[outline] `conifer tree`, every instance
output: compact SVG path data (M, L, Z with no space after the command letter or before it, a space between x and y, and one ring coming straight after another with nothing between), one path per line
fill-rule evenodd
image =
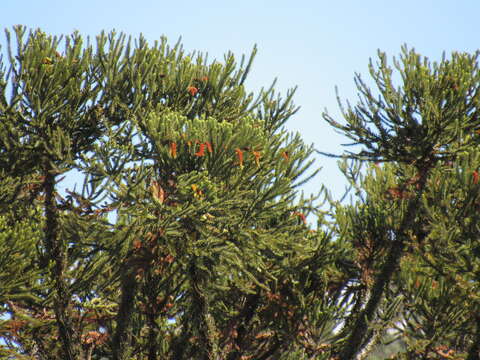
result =
M350 242L354 250L359 278L350 280L356 289L346 293L351 301L351 309L339 334L342 339L335 347L334 355L341 359L365 358L376 343L381 343L396 328L396 334L406 345L407 351L397 357L411 359L478 358L478 311L477 264L478 242L475 207L478 200L478 127L480 75L477 63L478 54L453 53L450 59L444 58L439 62L432 62L405 47L399 60L395 60L393 70L387 63L386 55L380 52L378 65L370 64L370 73L377 87L378 95L357 76L356 81L361 100L358 105L346 107L343 112L345 123L341 124L326 114L325 119L361 149L357 152L347 152L344 157L368 163L366 174L354 166L344 166L344 171L356 188L357 200L348 205L337 205L336 222L339 236ZM401 85L396 87L394 78L399 79Z
M2 65L0 121L0 169L5 176L1 221L6 221L7 236L0 237L0 248L8 248L14 236L16 247L4 255L25 253L11 265L17 268L16 276L0 275L7 279L0 292L5 319L1 324L2 351L11 358L72 359L158 359L269 359L326 356L334 322L342 310L337 303L342 275L343 248L323 230L311 231L305 218L312 209L311 201L298 197L298 187L316 173L310 169L312 149L282 127L297 110L292 104L293 90L283 100L271 87L255 96L246 92L244 84L254 56L237 64L232 54L227 54L223 62L207 63L204 54L186 54L179 43L170 48L164 38L150 46L142 36L133 42L122 34L100 34L94 46L75 33L63 40L17 26L13 42L8 32L7 63ZM14 206L30 216L23 221Z
M329 359L363 359L389 340L400 340L405 346L398 359L478 359L480 336L478 285L479 128L478 113L480 78L476 55L455 53L435 64L406 48L394 63L397 76L382 53L370 70L378 90L374 93L358 75L356 79L361 101L343 108L344 124L324 115L329 124L350 138L358 151L346 152L342 169L356 191L352 203L333 202L332 219L325 218L315 201L299 196L299 187L316 173L311 160L312 148L284 127L298 109L292 104L293 90L282 99L272 86L256 95L246 92L245 82L255 53L237 63L232 53L220 61L208 62L202 53L186 53L180 44L169 46L165 38L151 45L141 36L136 41L117 33L100 34L93 45L76 33L61 39L16 26L13 40L7 31L7 58L0 66L0 177L0 355L9 359ZM306 221L309 214L318 220L315 229Z

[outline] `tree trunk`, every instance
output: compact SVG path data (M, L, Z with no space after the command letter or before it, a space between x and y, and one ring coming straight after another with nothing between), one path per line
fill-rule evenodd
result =
M137 287L137 283L135 277L135 272L130 269L126 269L121 281L121 300L117 316L117 325L112 343L113 353L113 360L124 360L129 358L130 351L131 331L130 332L131 321L134 305L134 301Z
M44 182L45 198L44 202L45 212L45 246L48 259L53 261L54 265L50 270L51 277L54 282L54 309L59 335L62 344L64 360L77 360L81 358L81 348L80 343L72 322L71 305L71 298L70 291L65 276L65 271L67 259L66 248L59 236L58 210L55 195L56 173L48 159L46 159L44 165Z
M371 290L371 295L366 305L357 318L351 330L350 335L343 348L339 353L339 358L343 360L353 360L365 344L366 336L369 330L369 324L374 318L376 312L381 303L385 289L389 286L393 274L396 270L403 255L407 238L406 231L411 227L415 217L427 179L428 169L418 169L421 175L417 185L418 189L415 198L411 199L401 223L398 229L398 235L391 245L385 261L378 274L376 275L375 282Z

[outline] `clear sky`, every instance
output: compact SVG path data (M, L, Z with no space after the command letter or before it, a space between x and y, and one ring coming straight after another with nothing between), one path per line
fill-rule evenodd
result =
M326 125L320 115L326 107L333 116L339 116L334 88L338 86L341 97L355 101L356 97L353 79L355 71L367 76L367 66L370 57L375 57L378 48L392 56L398 54L403 43L432 59L439 59L444 51L476 51L480 46L478 23L480 0L408 0L398 1L376 0L298 1L271 0L214 1L108 0L2 0L0 8L0 26L4 28L19 24L41 29L52 34L63 34L78 30L85 35L95 36L102 30L117 30L136 36L142 32L150 42L165 34L173 44L180 36L186 49L208 52L211 59L221 59L226 51L231 50L239 56L250 51L256 43L259 51L247 85L253 90L269 85L274 78L278 78L278 89L284 92L288 87L299 86L294 102L302 108L287 126L292 130L300 131L307 143L314 143L319 150L338 153L342 151L340 144L345 141ZM317 164L324 168L316 180L306 186L306 192L315 192L322 182L336 194L340 194L344 184L334 160L318 157ZM5 36L0 36L0 44L5 45Z

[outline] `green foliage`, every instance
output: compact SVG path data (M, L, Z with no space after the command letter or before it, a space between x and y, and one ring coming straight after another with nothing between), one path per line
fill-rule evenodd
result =
M336 205L337 234L353 245L359 278L351 281L358 285L359 291L352 291L351 311L340 334L342 339L335 350L341 359L363 358L379 343L390 341L392 336L402 341L406 348L397 358L469 358L478 358L479 323L476 316L478 312L476 259L478 231L475 206L478 192L478 118L480 95L480 73L477 63L478 55L456 53L438 63L433 63L404 47L400 60L394 62L397 74L387 65L386 56L380 52L378 66L370 65L370 72L381 96L375 95L357 75L356 80L361 99L358 105L344 109L345 125L340 124L326 114L325 119L361 147L358 152L347 152L346 157L371 162L363 173L355 166L344 166L344 172L355 185L358 200L349 205ZM400 86L394 86L393 77L401 81Z
M374 92L357 76L360 103L343 107L343 124L324 114L325 120L351 140L356 151L345 152L340 167L355 192L350 202L331 201L331 211L320 211L318 200L300 197L298 188L316 174L311 157L313 149L282 126L296 113L291 91L283 98L275 93L273 85L256 95L246 92L245 83L255 52L238 63L230 52L222 61L207 62L206 54L185 52L179 43L171 47L164 38L150 46L143 37L133 41L122 34L99 34L94 45L76 33L62 39L16 26L13 37L7 32L7 61L0 66L0 326L0 355L8 359L252 359L358 359L392 356L399 359L478 359L480 339L479 276L479 128L480 75L477 55L456 53L434 64L406 47L392 69L383 53L369 71L378 89ZM315 229L306 221L309 215L318 221Z
M36 214L34 210L28 210L24 215L23 219L19 220L16 214L11 211L3 213L0 217L0 267L2 270L0 277L2 285L0 296L3 305L12 300L25 298L31 301L37 301L34 290L37 286L36 282L40 275L35 268L36 256L36 245L39 241L41 233L40 231L42 224L41 218Z
M305 145L299 136L284 131L283 124L296 112L290 91L284 100L270 88L255 96L246 92L244 85L254 54L237 64L232 54L227 54L223 62L207 63L203 54L187 54L178 43L171 48L164 39L149 46L143 37L133 43L122 34L100 34L94 47L75 33L62 41L38 31L29 32L20 26L15 29L16 45L9 44L8 70L2 74L0 149L1 170L14 180L3 186L9 191L1 201L34 214L24 224L12 215L5 240L26 249L17 263L19 278L9 277L2 287L2 304L9 315L3 322L2 351L12 357L33 356L42 358L91 359L223 358L227 359L272 358L326 354L335 320L342 310L336 301L339 295L334 283L342 278L339 266L343 250L324 230L312 231L305 218L313 210L311 201L298 197L298 187L317 173L310 170L312 148ZM16 295L21 291L36 298L34 304ZM74 183L73 189L62 182Z

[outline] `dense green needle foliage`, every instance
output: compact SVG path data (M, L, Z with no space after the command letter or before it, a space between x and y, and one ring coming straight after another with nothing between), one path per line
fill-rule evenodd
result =
M76 34L60 39L17 27L12 40L8 32L8 58L2 66L0 160L3 179L1 255L2 356L9 358L76 359L194 359L266 359L286 357L293 353L317 354L332 336L331 327L340 312L334 297L325 296L328 284L339 276L337 265L343 251L326 232L309 230L305 218L311 211L311 202L298 197L298 187L317 172L310 169L312 148L304 144L298 135L286 132L282 125L297 111L291 102L293 91L283 100L270 88L255 96L246 92L244 85L254 54L237 64L231 53L221 62L207 63L203 54L186 54L179 44L170 47L164 39L150 47L143 38L133 41L115 33L98 35L94 46Z
M358 152L348 152L344 157L367 163L365 172L360 172L358 166L343 164L344 172L356 188L357 198L349 205L337 205L335 220L339 236L353 246L360 279L350 280L359 290L351 291L351 310L340 333L342 340L335 346L338 359L364 358L377 343L396 337L404 342L406 351L396 357L410 359L477 359L480 330L478 319L478 227L476 206L479 191L478 164L480 85L480 72L478 68L478 54L473 55L456 53L438 63L432 63L405 47L393 70L387 63L386 56L380 52L378 66L370 65L370 72L378 88L378 95L370 90L358 75L356 80L360 95L360 104L342 109L346 123L338 123L326 114L325 119L357 144ZM394 77L399 78L400 86L395 86Z
M476 359L479 355L480 333L479 260L480 140L478 55L457 54L434 64L405 47L391 69L384 54L369 69L378 90L373 91L357 76L360 103L342 107L344 121L337 121L325 113L324 119L353 142L355 150L344 153L341 168L354 190L351 202L330 200L330 209L299 195L299 187L317 173L312 160L313 148L283 127L298 110L292 103L293 90L282 99L271 86L257 94L248 93L245 84L256 50L238 63L230 52L222 61L208 61L203 53L186 53L179 43L171 46L163 39L151 45L142 37L133 40L120 33L100 34L93 43L76 33L61 39L17 26L7 37L5 56L0 65L0 357L7 359L143 359L271 360L276 359L362 359L392 350L397 359Z

